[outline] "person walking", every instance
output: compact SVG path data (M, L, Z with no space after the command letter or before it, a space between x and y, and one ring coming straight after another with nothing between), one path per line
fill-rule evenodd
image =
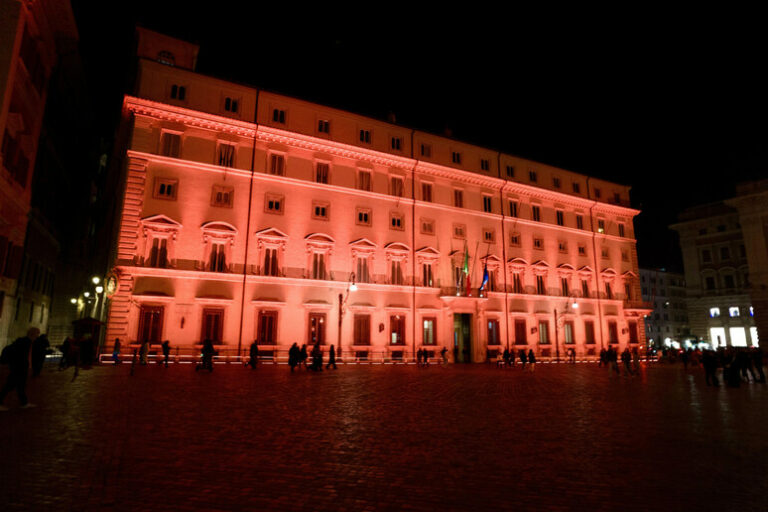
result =
M337 369L336 360L336 354L334 345L330 345L328 365L327 363L326 368L326 369L330 368L332 365L333 369Z
M72 344L71 338L67 337L59 348L62 354L59 364L59 370L62 370L66 368L70 365L70 355Z
M303 344L300 351L299 365L303 365L304 369L306 370L308 369L307 365L308 353L306 344Z
M447 355L447 351L448 353L447 347L444 346L441 351L442 363L443 367L447 367L448 362Z
M165 340L162 344L163 360L165 366L167 369L169 362L170 348L170 344L169 340Z
M30 362L30 355L33 343L40 333L38 328L32 327L28 331L26 336L17 339L11 345L6 347L3 352L9 366L9 373L5 384L0 391L0 411L6 411L10 409L3 404L6 397L11 391L15 390L17 394L21 408L27 408L34 407L34 404L29 403L26 394L26 387Z
M121 346L121 342L119 338L116 338L114 343L112 357L114 364L116 365L121 363L120 356Z
M142 344L140 348L140 364L143 365L149 364L148 363L149 341L145 340Z
M45 334L40 334L32 343L31 359L32 363L33 377L39 376L42 370L45 360L47 351L50 346L49 340Z
M208 339L203 341L202 354L202 369L208 369L211 373L213 370L213 358L215 350L213 346L212 340Z
M707 386L713 385L711 386L719 387L719 382L716 373L718 363L716 354L711 350L708 349L704 351L702 358L702 362L705 372L705 381Z
M529 370L532 374L535 370L536 358L532 349L528 351L528 356Z
M423 351L420 347L419 350L417 352L417 366L421 366L422 364Z
M258 363L259 352L258 343L255 339L250 346L249 353L249 365L253 371L255 370Z
M301 355L297 343L294 342L289 350L288 357L288 363L290 367L291 372L293 372L295 367L299 364Z
M518 355L521 362L521 366L523 371L525 371L527 361L527 357L526 353L524 349L521 349Z
M624 364L625 372L625 376L633 376L634 374L631 367L631 355L630 351L628 347L626 347L621 356L622 363Z

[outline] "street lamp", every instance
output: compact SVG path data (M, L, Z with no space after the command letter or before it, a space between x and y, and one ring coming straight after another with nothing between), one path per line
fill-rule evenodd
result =
M339 305L337 341L337 351L336 356L340 361L342 354L342 345L341 338L342 322L344 310L344 306L349 298L349 293L358 290L355 281L355 273L351 273L347 284L347 288L345 294L339 293L338 297Z
M100 281L100 278L96 276L94 276L91 281L94 285L98 285Z
M559 364L560 361L559 348L558 325L558 311L556 307L553 310L554 314L555 332L555 337L556 359ZM579 305L575 301L575 296L571 295L568 299L563 309L560 313L562 315L569 313L569 303L573 309L578 309ZM574 302L570 304L572 299Z

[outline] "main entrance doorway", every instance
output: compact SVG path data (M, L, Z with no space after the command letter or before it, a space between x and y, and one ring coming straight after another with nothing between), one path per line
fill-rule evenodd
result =
M453 352L455 362L462 363L472 363L472 351L471 336L472 314L454 313L454 323Z

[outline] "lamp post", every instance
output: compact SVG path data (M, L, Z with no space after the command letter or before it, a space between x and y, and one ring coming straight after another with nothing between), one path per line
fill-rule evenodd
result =
M559 346L558 325L558 311L556 307L553 310L554 314L555 332L556 361L559 363L560 361ZM563 309L560 313L562 315L568 313L568 308L570 301L576 298L572 294L568 299ZM572 305L571 305L573 309L577 309L579 304L574 301Z
M355 283L355 273L351 273L348 281L346 290L344 294L340 293L338 295L339 312L338 317L337 346L337 350L336 357L340 360L342 356L342 344L341 337L343 313L344 313L344 306L348 300L350 291L356 291L357 287Z

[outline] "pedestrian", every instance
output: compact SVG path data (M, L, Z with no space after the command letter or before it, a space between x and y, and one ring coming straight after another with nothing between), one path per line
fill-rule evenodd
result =
M441 351L441 354L443 367L447 367L448 362L447 355L447 351L448 353L447 347L444 346Z
M417 366L421 366L422 364L422 362L423 352L421 348L417 351Z
M632 351L633 372L638 375L640 368L639 355L639 351L637 347L634 347Z
M632 376L633 372L631 366L631 354L629 348L625 346L625 350L622 352L621 359L624 365L625 371L625 376Z
M3 349L2 358L9 366L9 373L5 384L0 392L0 411L6 411L10 409L4 405L4 401L8 393L15 390L17 394L21 408L25 408L34 407L34 404L29 403L26 394L26 387L30 362L30 354L34 340L39 336L40 332L38 328L32 327L28 331L26 336L16 339L11 345L7 346Z
M211 373L213 370L213 358L215 351L212 340L206 338L203 343L202 352L202 369L208 369Z
M288 359L288 363L290 367L291 372L293 372L295 367L299 364L301 355L300 354L300 349L295 341L289 350Z
M258 345L258 341L254 340L250 346L249 353L249 365L253 371L255 370L258 363L259 351Z
M607 356L607 352L605 348L600 349L599 360L599 367L606 366L608 365Z
M502 356L504 367L506 367L510 365L509 361L510 357L510 353L508 348L505 348Z
M459 348L458 345L454 345L453 352L453 361L454 363L458 363L459 352Z
M529 370L532 374L535 370L536 358L532 349L528 351L528 356Z
M70 365L70 354L72 342L68 336L59 348L62 354L59 364L59 370L62 370L66 368Z
M112 357L114 364L116 365L121 363L120 357L121 343L120 339L116 338L114 343Z
M333 369L337 369L336 360L336 356L334 344L330 346L328 364L326 365L326 369L330 368L332 365Z
M169 340L165 340L162 344L162 350L164 358L164 364L167 369L169 362L170 348L170 344Z
M48 349L50 346L49 340L45 334L42 334L32 341L32 349L31 353L32 363L33 377L36 377L40 375L46 356Z
M702 362L705 372L705 381L707 386L714 385L712 386L719 387L719 382L716 374L717 366L717 358L715 353L711 350L708 349L704 351L702 358Z
M303 366L306 371L308 369L307 365L308 353L306 344L303 344L300 351L300 355L299 364Z
M312 363L310 367L313 371L323 371L322 362L323 356L322 351L319 344L317 342L313 347L311 354L312 359Z
M521 362L521 366L523 371L525 371L527 361L527 357L526 353L524 349L520 349L518 356Z
M140 348L140 364L145 366L148 362L149 342L150 341L144 340Z

